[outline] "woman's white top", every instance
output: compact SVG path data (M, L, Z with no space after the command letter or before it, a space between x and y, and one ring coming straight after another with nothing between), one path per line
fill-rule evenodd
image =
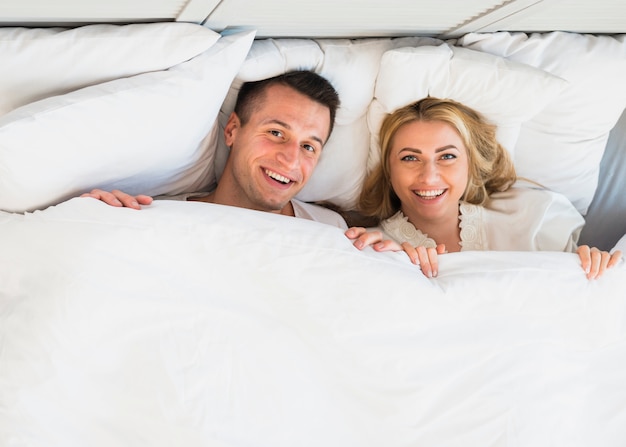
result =
M459 222L461 241L461 250L534 251L557 251L572 252L576 251L578 239L584 223L584 218L564 195L546 190L514 187L504 192L494 193L486 205L482 206L459 202ZM391 239L399 243L408 242L415 246L436 247L436 242L411 224L401 211L381 223L381 230Z

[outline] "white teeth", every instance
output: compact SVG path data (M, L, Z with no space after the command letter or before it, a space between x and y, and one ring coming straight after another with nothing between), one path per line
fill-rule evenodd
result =
M267 169L266 168L265 172L268 176L282 183L286 184L291 182L291 180L281 175Z
M441 189L437 190L425 190L415 191L415 194L421 197L428 198L433 198L438 196L444 193L445 189Z

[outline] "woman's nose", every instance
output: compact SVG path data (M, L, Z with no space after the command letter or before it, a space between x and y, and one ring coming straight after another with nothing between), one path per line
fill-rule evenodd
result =
M431 162L426 162L422 167L419 174L421 180L426 182L438 179L439 175L439 170L435 163Z

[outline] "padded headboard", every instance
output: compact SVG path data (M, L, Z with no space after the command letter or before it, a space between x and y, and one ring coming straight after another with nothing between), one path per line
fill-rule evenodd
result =
M111 0L104 1L66 0L43 1L38 0L0 1L0 25L59 26L75 26L93 23L132 23L166 21L190 22L205 25L216 31L243 27L255 30L258 38L304 37L308 38L430 36L444 39L461 36L469 32L523 31L528 32L544 32L556 30L583 33L599 33L606 34L626 32L626 3L622 0L437 0L359 0L317 0L313 2L286 0L265 0L261 1L239 0Z

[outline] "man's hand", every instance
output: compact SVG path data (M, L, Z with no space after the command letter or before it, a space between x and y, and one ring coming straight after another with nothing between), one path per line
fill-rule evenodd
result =
M90 192L82 194L80 197L90 197L104 202L109 205L117 207L126 207L139 210L141 209L141 205L147 205L151 204L153 200L152 197L145 195L132 196L119 190L114 190L110 192L98 189L95 189Z

